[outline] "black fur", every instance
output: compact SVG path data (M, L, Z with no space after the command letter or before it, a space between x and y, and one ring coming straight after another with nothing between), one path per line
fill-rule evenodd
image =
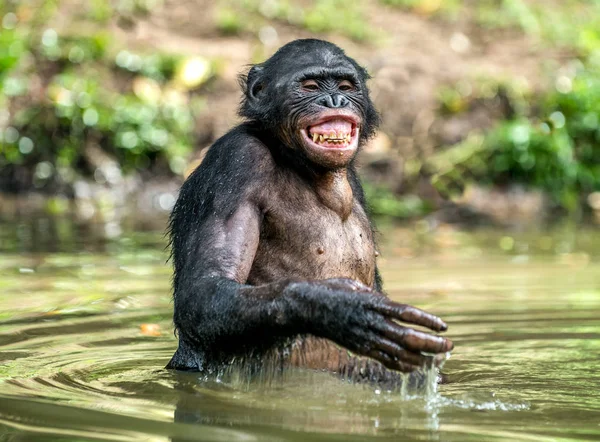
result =
M353 155L336 165L305 154L300 130L305 119L342 107L360 120L359 146L374 134L379 120L367 90L368 73L334 44L310 39L295 41L284 46L265 62L252 68L242 80L244 97L239 113L247 120L214 143L201 164L184 183L170 220L170 231L174 268L174 320L180 347L167 367L190 370L213 370L240 356L262 356L299 338L310 335L335 344L376 360L393 370L411 371L428 361L419 351L447 351L451 345L446 339L430 336L424 337L389 320L406 320L438 330L446 328L441 320L412 308L391 302L381 292L381 279L376 268L373 230L366 214L364 195L353 165ZM341 367L331 367L327 350L310 364L339 371ZM318 91L302 90L301 83L309 78L319 84ZM348 80L354 88L337 87ZM357 365L340 359L338 365Z

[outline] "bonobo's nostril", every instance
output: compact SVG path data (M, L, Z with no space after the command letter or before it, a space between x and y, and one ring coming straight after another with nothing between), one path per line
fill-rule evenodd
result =
M330 95L325 95L318 99L318 104L325 107L333 107L333 104Z
M339 108L346 107L349 103L348 99L341 94L336 94L332 95L326 95L320 98L318 101L319 104L325 107L332 108Z
M332 96L333 107L335 108L339 108L347 106L349 102L347 98L340 94L336 94Z

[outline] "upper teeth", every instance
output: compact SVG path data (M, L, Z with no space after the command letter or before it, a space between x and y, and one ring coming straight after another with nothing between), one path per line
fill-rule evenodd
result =
M313 142L323 142L324 140L328 140L332 142L351 142L351 133L341 133L343 132L338 133L332 132L328 134L322 134L314 133L310 134L312 135Z

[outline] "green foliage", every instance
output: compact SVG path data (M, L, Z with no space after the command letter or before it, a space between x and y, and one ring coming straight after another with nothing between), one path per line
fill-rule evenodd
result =
M111 42L109 35L106 33L100 33L90 36L83 35L73 36L59 36L54 29L46 29L42 34L39 45L31 44L31 50L42 57L49 61L76 64L100 60L105 56L107 49Z
M371 33L365 22L364 14L361 8L360 2L349 2L346 0L316 0L312 8L307 8L304 17L303 24L309 31L318 33L329 32L335 32L344 34L358 41L366 40L371 37Z
M216 15L215 20L217 27L223 34L228 35L235 35L241 32L244 28L244 24L239 14L233 9L228 7L218 9Z
M116 0L118 1L113 1L116 11L121 14L146 14L158 7L163 3L163 0Z
M12 29L0 29L0 80L12 69L16 66L19 61L24 54L26 49L23 39L19 31Z
M592 67L582 71L573 79L566 79L566 84L559 87L563 90L551 93L542 99L538 117L519 116L513 120L504 121L483 137L477 135L431 158L425 167L434 177L434 183L442 192L451 192L453 188L460 188L469 182L475 182L493 184L520 183L546 191L553 199L556 204L568 210L574 210L585 196L600 189L600 77L598 69Z
M413 8L418 6L421 2L421 0L381 0L382 2L383 3L404 8Z
M544 41L556 45L574 47L584 51L590 50L590 40L597 40L600 35L600 2L593 0L575 0L553 3L551 7L543 3L521 0L502 0L499 8L496 2L484 1L478 3L474 14L475 21L484 27L493 28L518 28L530 35L538 37ZM593 45L598 48L597 44Z
M166 82L173 78L177 67L185 59L181 56L170 54L152 54L144 56L127 50L121 50L116 56L114 61L116 68L133 73L138 73L144 76L159 82Z
M91 76L83 77L74 71L66 71L54 77L48 89L48 98L34 108L25 108L16 114L9 129L18 132L18 137L4 138L0 148L9 163L34 164L45 159L54 167L69 167L77 163L88 144L98 145L117 159L124 170L147 167L160 158L166 158L174 172L181 173L187 153L191 150L192 140L193 119L186 96L178 91L171 91L152 100L142 94L123 94L105 89Z
M529 0L451 0L447 1L437 0L380 0L380 2L386 4L416 11L424 15L433 15L446 17L455 20L468 20L488 29L521 29L524 33L538 38L547 43L568 47L574 47L586 53L600 47L600 2L593 0L573 0L548 3Z
M456 84L451 86L442 86L437 92L437 96L441 112L448 115L461 113L466 111L470 108L477 102L484 102L488 105L492 105L494 101L499 102L503 102L505 107L504 111L511 111L519 115L523 115L527 113L531 105L532 96L530 88L526 81L517 81L513 79L498 79L486 77L479 77L473 80L463 79Z
M365 194L370 210L373 215L384 216L388 216L398 218L412 218L424 215L430 212L432 208L429 204L418 197L414 195L407 195L399 197L390 190L384 187L376 186L368 183L364 183Z
M193 142L194 111L202 107L202 100L190 91L207 81L214 72L207 60L164 54L141 55L127 51L115 51L114 43L107 33L75 34L62 34L45 24L56 10L48 7L48 2L40 2L45 5L27 21L20 22L16 14L10 10L0 10L0 94L0 166L21 166L33 171L35 185L58 179L69 183L77 173L84 172L86 150L91 146L102 149L108 156L114 158L124 172L159 165L166 171L182 174L187 154L191 151ZM117 2L116 7L131 12L142 10L153 2ZM100 2L91 2L88 12L95 17L115 12ZM37 3L31 0L27 5L33 8Z
M216 15L216 22L219 29L225 34L237 34L243 31L257 32L270 20L276 20L320 34L329 33L336 33L347 36L358 41L368 40L373 37L373 32L366 23L363 5L359 2L350 2L343 0L314 0L303 2L288 0L246 0L240 1L224 0Z
M572 48L584 62L572 62L577 74L559 75L556 81L556 91L540 96L532 96L530 91L513 82L491 82L479 79L473 84L464 84L442 88L438 93L441 111L450 114L467 111L477 101L490 101L501 97L511 110L510 119L502 122L484 136L474 134L463 142L429 158L423 168L433 175L434 184L444 193L460 191L469 181L499 185L515 182L545 190L557 205L567 210L576 209L587 194L600 189L600 2L575 0L547 5L524 0L485 1L473 3L465 0L462 4L463 12L470 13L476 23L489 28L518 28L548 44Z

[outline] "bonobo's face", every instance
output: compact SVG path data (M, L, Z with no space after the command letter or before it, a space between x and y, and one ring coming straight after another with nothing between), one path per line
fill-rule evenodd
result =
M355 102L360 100L360 83L352 70L348 69L343 76L337 75L345 70L336 71L328 70L318 75L310 75L310 68L301 78L295 81L294 99L291 103L290 116L296 117L291 119L292 124L290 136L296 139L296 144L313 163L330 168L345 167L354 157L358 149L359 137L363 123L363 118Z
M318 40L298 40L284 46L266 62L252 68L247 78L246 99L241 109L242 114L274 132L284 142L285 148L295 150L297 154L314 164L329 169L335 169L347 166L355 156L360 145L374 133L379 118L369 98L366 85L367 73L353 60L345 55L341 49L330 43Z

